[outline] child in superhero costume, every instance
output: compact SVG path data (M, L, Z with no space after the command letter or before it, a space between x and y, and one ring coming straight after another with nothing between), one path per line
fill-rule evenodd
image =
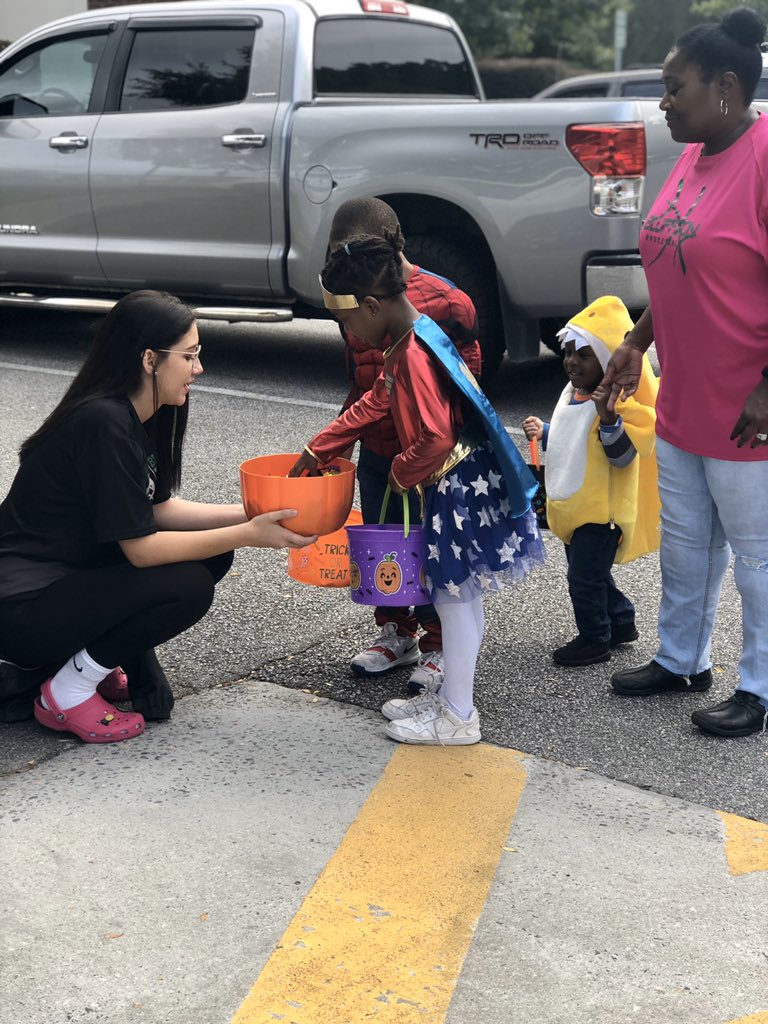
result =
M384 352L384 369L371 390L310 441L291 473L315 472L354 442L366 427L391 412L402 450L392 461L388 484L399 495L420 487L424 505L423 525L428 549L427 568L433 599L442 623L445 673L441 687L407 700L389 700L381 710L389 722L385 733L399 742L439 745L468 745L481 740L479 717L473 701L474 671L484 629L483 596L525 578L536 562L544 560L544 549L530 501L537 488L535 482L470 371L444 332L428 317L419 314L407 297L396 240L390 235L349 242L331 255L321 276L326 303L348 330Z

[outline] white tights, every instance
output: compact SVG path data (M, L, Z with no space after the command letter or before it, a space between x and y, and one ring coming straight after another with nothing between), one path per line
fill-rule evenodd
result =
M482 598L478 596L470 602L463 603L435 602L442 627L445 674L440 693L441 698L460 718L467 719L471 716L473 707L473 686L476 663L484 631L484 614Z

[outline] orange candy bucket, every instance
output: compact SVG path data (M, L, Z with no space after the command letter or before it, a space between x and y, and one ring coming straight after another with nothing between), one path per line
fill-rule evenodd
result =
M253 458L242 463L240 467L241 490L245 511L249 518L271 511L296 508L299 514L294 518L284 521L283 525L292 531L306 536L330 534L342 528L350 512L354 496L355 464L343 458L334 459L327 468L339 471L318 476L288 477L288 473L299 457L298 453L273 455Z
M354 508L350 513L344 527L328 535L320 537L316 543L300 549L289 549L288 564L288 576L301 583L316 586L341 588L350 586L350 571L348 545L346 526L357 526L362 524L362 513Z

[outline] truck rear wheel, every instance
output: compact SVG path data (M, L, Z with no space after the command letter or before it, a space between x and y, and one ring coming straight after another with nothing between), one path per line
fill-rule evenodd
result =
M563 356L563 352L557 333L566 325L567 321L565 318L545 318L540 320L540 335L542 343L554 353L561 357Z
M482 354L482 381L486 382L492 378L498 369L505 351L504 332L496 282L496 273L491 261L487 255L448 236L430 235L407 236L405 254L410 262L449 279L464 291L472 300L477 311L479 326L479 338Z

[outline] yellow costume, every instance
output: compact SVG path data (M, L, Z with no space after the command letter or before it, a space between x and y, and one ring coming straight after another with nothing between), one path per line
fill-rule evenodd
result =
M647 356L643 356L643 367L639 385L634 397L616 403L616 413L621 416L625 431L638 453L628 466L619 468L610 464L599 438L599 418L592 400L572 405L574 390L570 381L565 387L553 414L547 440L545 477L547 496L547 517L550 528L567 545L577 528L588 523L614 523L623 531L615 562L629 562L659 547L659 503L655 446L655 406L658 384ZM611 356L633 324L621 299L604 295L570 320L567 326L592 348L605 371Z

